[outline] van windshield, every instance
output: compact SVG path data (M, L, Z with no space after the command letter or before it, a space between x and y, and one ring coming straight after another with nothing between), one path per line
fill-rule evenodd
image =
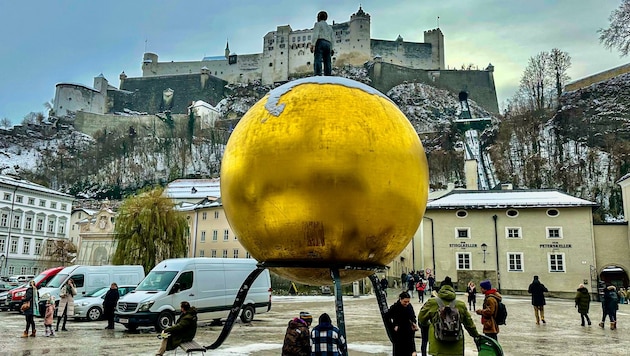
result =
M151 271L144 280L140 283L136 289L136 291L166 291L168 287L177 274L177 271Z
M68 276L67 274L58 274L48 283L47 287L52 288L59 288L64 283Z

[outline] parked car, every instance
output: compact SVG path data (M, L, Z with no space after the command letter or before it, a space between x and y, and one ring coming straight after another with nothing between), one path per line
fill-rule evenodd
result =
M92 291L84 297L77 298L74 302L74 317L76 320L81 319L86 319L89 321L95 321L101 319L103 315L103 304L105 295L110 288L111 287L103 287ZM119 285L118 290L120 297L121 297L135 290L136 285Z
M16 290L14 289L24 287L27 285L25 284L21 284L21 285L13 287L9 291L3 292L0 293L0 310L4 311L6 310L10 310L11 306L11 291Z
M34 275L14 275L16 276L11 276L8 281L10 285L16 286L25 283L29 281L35 277Z
M48 286L46 285L65 267L56 267L45 270L33 279L38 289L41 288ZM15 310L19 310L20 306L21 306L26 293L27 287L22 287L13 289L9 293L10 301L10 309Z
M15 287L6 282L0 282L0 292L5 292L14 288Z

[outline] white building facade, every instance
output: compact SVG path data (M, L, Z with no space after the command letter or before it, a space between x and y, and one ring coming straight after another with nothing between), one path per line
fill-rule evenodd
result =
M10 276L16 274L38 274L41 270L39 261L45 253L47 242L57 240L68 240L69 228L73 197L31 182L8 176L0 175L0 276Z

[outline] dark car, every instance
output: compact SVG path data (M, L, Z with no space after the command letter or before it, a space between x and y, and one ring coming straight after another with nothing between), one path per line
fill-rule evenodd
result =
M5 292L14 288L16 288L15 287L6 282L0 282L0 292Z

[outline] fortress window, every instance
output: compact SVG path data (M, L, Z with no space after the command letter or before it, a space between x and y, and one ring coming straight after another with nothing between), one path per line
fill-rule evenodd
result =
M283 55L283 51L282 50L281 55Z
M307 66L310 66L311 64L310 60L308 63L307 61Z
M269 66L270 67L274 66L273 65L270 61Z

